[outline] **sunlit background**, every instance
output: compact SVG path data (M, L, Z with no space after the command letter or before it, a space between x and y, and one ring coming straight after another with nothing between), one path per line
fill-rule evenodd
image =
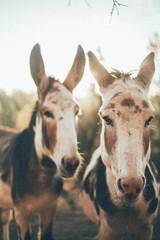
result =
M102 62L110 71L111 67L123 70L130 70L137 69L142 60L148 53L147 46L154 33L160 33L160 0L119 0L120 3L127 5L127 7L119 6L119 16L115 10L110 21L110 14L113 4L113 0L59 0L22 0L6 0L0 2L0 89L4 90L9 93L16 89L20 89L27 92L35 91L36 88L30 75L29 62L29 56L33 45L38 42L41 46L42 55L45 63L46 71L48 75L53 75L63 81L71 66L77 49L78 44L81 44L86 53L91 49L100 59L104 58ZM80 97L84 97L90 85L90 82L94 82L92 75L90 73L87 62L84 78L75 91L76 96ZM151 91L155 91L154 85Z

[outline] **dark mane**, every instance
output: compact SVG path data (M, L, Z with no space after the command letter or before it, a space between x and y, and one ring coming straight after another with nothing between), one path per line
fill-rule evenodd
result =
M49 76L48 79L51 84L54 82L58 81L60 81L53 76Z
M37 100L34 108L34 109L32 113L31 119L29 124L29 128L33 128L31 127L35 126L35 122L37 113L39 108L39 103Z
M125 81L126 80L130 78L133 73L133 71L127 72L120 71L116 69L112 69L114 70L111 72L111 75L117 79L120 79Z

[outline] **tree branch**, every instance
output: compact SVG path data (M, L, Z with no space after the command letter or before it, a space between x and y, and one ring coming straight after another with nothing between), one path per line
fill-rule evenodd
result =
M110 15L110 22L112 18L112 16L113 14L116 9L118 16L119 14L118 6L119 7L121 6L128 7L127 5L119 3L117 0L112 0L113 2L113 4Z

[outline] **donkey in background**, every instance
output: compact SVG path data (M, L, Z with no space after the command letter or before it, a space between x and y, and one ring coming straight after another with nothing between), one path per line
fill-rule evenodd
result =
M154 59L154 53L150 53L141 64L137 77L131 78L130 74L123 74L118 71L110 73L104 68L93 53L88 53L91 71L99 85L103 100L103 104L99 112L100 117L102 120L102 127L100 148L96 150L89 164L84 173L83 182L83 189L80 200L80 203L85 212L91 220L99 224L99 238L105 240L120 240L125 238L135 240L151 240L153 227L152 223L158 211L158 194L159 186L156 180L155 170L149 161L150 157L150 122L155 115L155 111L152 106L148 98L148 90L155 70Z
M41 239L52 239L52 220L55 214L57 199L61 191L63 183L62 177L69 177L73 176L79 164L80 158L77 147L76 123L75 118L79 110L79 107L73 98L72 91L80 81L84 73L85 59L84 52L81 46L79 46L72 66L64 82L62 83L52 77L47 77L45 73L45 68L38 43L33 48L31 53L30 60L31 75L37 87L38 99L28 127L24 131L17 133L10 131L6 131L5 128L1 128L0 133L0 207L1 213L7 209L14 209L15 217L20 229L21 239L31 239L29 228L29 220L31 215L38 212L40 214L42 226L42 235ZM0 224L7 223L1 219Z

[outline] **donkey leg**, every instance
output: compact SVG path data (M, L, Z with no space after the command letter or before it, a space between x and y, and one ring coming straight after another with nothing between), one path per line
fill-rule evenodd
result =
M0 207L0 240L3 240L3 231L2 218L2 209Z
M7 240L7 230L8 226L9 214L9 209L0 209L0 240Z
M9 218L8 229L8 239L11 240L20 240L20 231L19 226L15 219L15 215L13 210L10 210Z
M20 230L21 240L30 240L31 238L31 236L29 230L29 221L30 215L26 215L25 211L21 211L20 209L16 208L15 209L15 218L17 223L18 223Z
M56 206L53 207L41 212L40 215L41 215L42 229L42 235L41 240L51 240L53 239L52 234L52 226L53 218L55 215L56 210Z
M38 213L34 213L36 214L33 214L30 220L30 224L31 238L33 240L40 240L41 238L41 222L40 215Z

